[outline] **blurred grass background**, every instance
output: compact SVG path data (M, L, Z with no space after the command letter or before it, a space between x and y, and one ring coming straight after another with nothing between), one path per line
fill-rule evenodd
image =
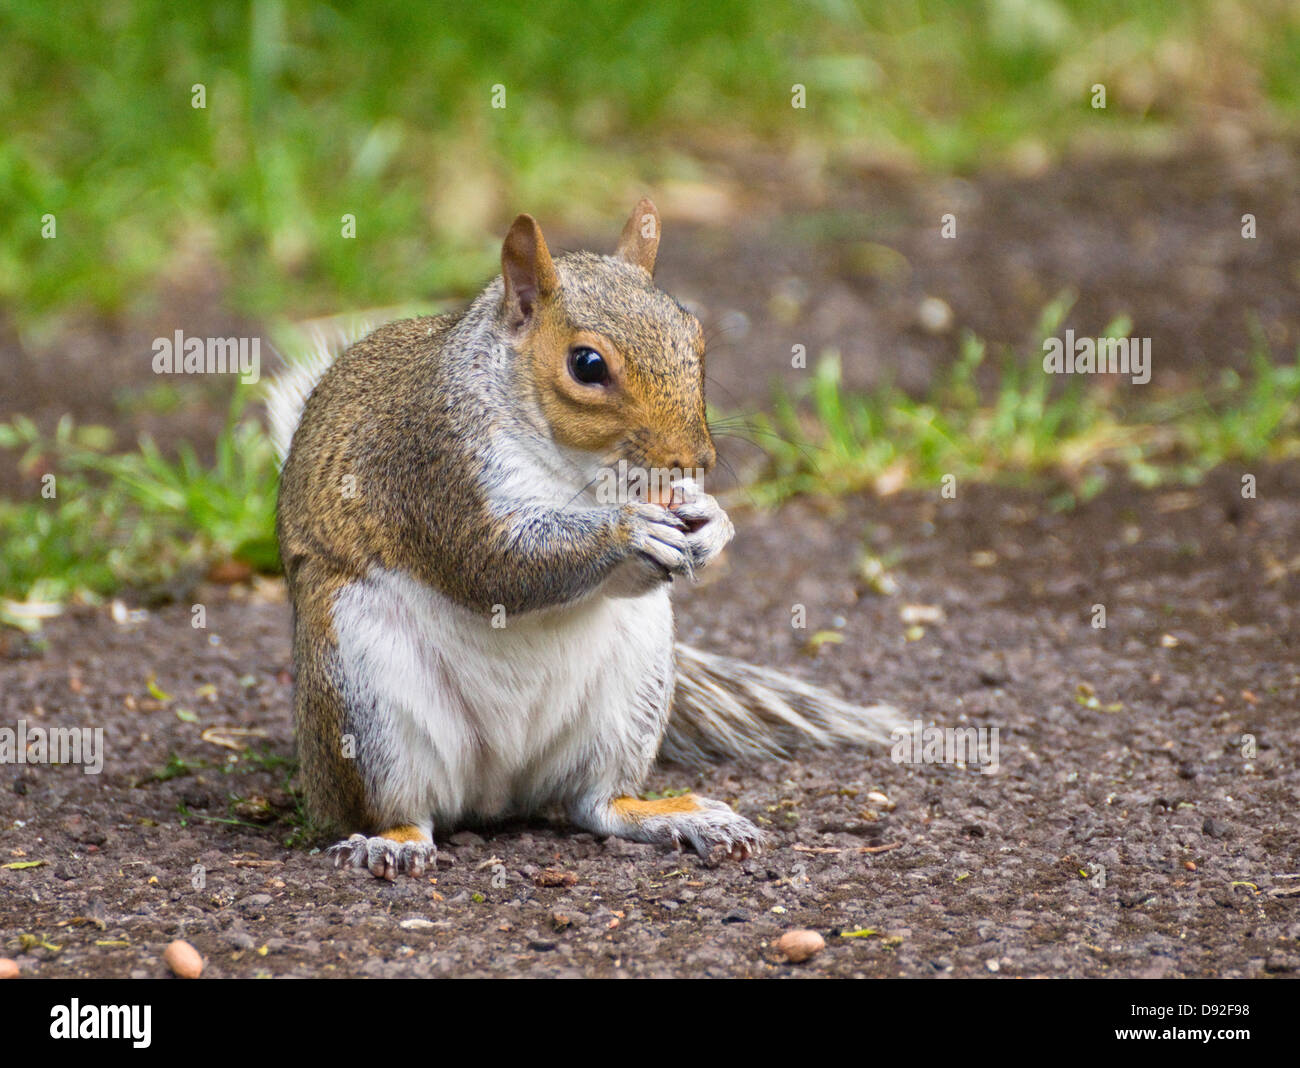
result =
M201 273L224 312L257 324L468 295L496 271L501 227L521 206L576 233L605 231L646 188L703 185L720 170L744 180L757 159L794 160L812 174L1034 172L1077 153L1159 153L1231 124L1290 139L1300 127L1300 6L1292 0L1205 0L1137 5L1115 0L819 0L796 4L537 0L526 7L400 0L374 6L269 0L181 5L157 1L0 3L0 331L31 351L57 351L64 322L133 323L167 311L167 283ZM1299 436L1300 365L1278 364L1260 341L1249 378L1225 377L1210 396L1140 405L1120 421L1106 398L1080 387L1050 398L1033 350L1003 361L991 395L971 388L984 343L966 336L958 362L926 398L887 388L869 396L844 395L834 352L823 354L804 397L781 397L760 424L771 464L760 500L801 492L846 492L958 470L971 477L1063 477L1065 504L1097 491L1110 464L1142 484L1195 473L1231 457L1272 455ZM223 561L273 569L275 466L260 420L239 390L212 457L115 440L113 428L60 422L53 431L19 415L0 425L0 457L14 457L28 495L0 500L0 596L0 621L30 627L57 602L149 587L160 597ZM118 408L179 406L178 387L160 381ZM58 471L58 499L37 495L42 472ZM1091 86L1107 85L1106 111L1090 107ZM57 217L58 240L41 238L46 213ZM346 213L356 215L356 240L340 236ZM807 108L791 107L793 85L805 86ZM504 86L505 108L492 107L495 87ZM207 107L191 106L199 85Z
M890 162L942 172L961 172L1088 145L1150 146L1229 107L1290 129L1300 113L1300 6L1289 0L1206 0L1136 5L1116 0L818 0L797 4L723 0L661 3L538 1L526 6L409 0L362 6L277 0L180 5L157 0L30 4L3 0L0 9L0 307L26 327L72 305L112 314L147 306L181 254L203 256L223 270L231 309L250 316L300 316L466 291L494 269L499 223L519 205L581 227L623 210L631 191L699 174L702 158L757 144L823 162ZM1109 87L1104 124L1088 104L1095 81ZM41 240L41 218L57 217L60 240ZM341 215L356 214L356 240L340 239ZM791 108L791 86L806 86L808 108ZM205 86L206 109L190 106L195 84ZM491 107L495 85L505 86L506 108Z

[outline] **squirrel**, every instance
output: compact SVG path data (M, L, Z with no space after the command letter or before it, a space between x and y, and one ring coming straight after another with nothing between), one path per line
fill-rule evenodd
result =
M825 747L885 740L899 716L888 706L855 707L791 676L675 643L670 586L710 565L734 535L731 521L699 481L716 463L704 400L705 339L697 317L653 283L661 220L651 200L643 198L632 211L613 256L574 251L552 258L538 223L526 213L515 218L501 247L502 272L462 312L389 322L342 349L323 341L310 361L274 384L267 408L282 467L276 527L293 610L294 716L303 790L314 822L352 835L327 850L334 860L388 878L421 875L436 857L433 829L563 808L572 824L591 832L743 859L761 850L765 833L725 803L690 794L653 801L636 796L657 757L696 766L716 758L785 757L800 743Z

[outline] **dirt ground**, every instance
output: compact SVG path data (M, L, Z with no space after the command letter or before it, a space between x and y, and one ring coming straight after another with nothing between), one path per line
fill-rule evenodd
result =
M679 635L691 643L789 669L851 697L888 700L928 724L998 728L999 769L894 763L887 750L804 754L797 761L656 771L648 790L691 788L728 801L772 832L769 851L740 865L577 833L547 820L440 832L437 874L390 884L330 866L303 835L291 789L289 614L280 582L196 587L182 602L115 619L108 607L76 610L50 623L44 643L0 634L0 726L103 726L106 762L99 776L73 766L0 766L0 949L32 976L164 976L163 947L183 937L208 958L207 976L1300 976L1300 620L1300 474L1293 464L1219 470L1197 489L1144 492L1116 486L1070 514L1053 513L1041 494L963 485L952 500L936 492L791 503L770 514L734 507L738 535L721 568L678 595ZM844 176L837 212L889 205L867 235L788 242L826 214L817 196L711 244L704 226L675 254L668 234L661 282L702 305L721 337L711 374L734 396L757 402L790 338L842 347L849 379L869 384L890 368L912 367L920 381L954 351L954 337L917 328L916 302L934 294L993 340L1020 341L1058 282L1079 288L1081 331L1125 310L1153 341L1157 380L1240 359L1249 307L1283 351L1297 345L1295 273L1300 257L1294 153L1268 145L1243 158L1195 159L961 186L973 212L971 238L941 252L926 227L943 190L907 191L883 178ZM28 377L8 366L34 411L52 413L60 403L54 372L28 359ZM803 965L783 963L772 942L794 926L821 931L827 948ZM1246 248L1213 235L1250 209L1279 222ZM892 596L870 589L857 568L864 545L891 559ZM81 354L115 346L148 325L88 336ZM883 254L862 244L896 247L908 268L882 279ZM89 391L75 405L107 419L113 408ZM809 654L809 635L829 629L842 637ZM207 629L192 628L191 603L205 604ZM806 606L808 629L791 628L793 605ZM1242 499L1242 474L1256 476L1257 497Z

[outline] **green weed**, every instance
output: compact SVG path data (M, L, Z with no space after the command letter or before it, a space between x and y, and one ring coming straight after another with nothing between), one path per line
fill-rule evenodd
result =
M1276 364L1258 337L1246 376L1229 371L1208 388L1165 398L1130 390L1127 397L1082 375L1067 376L1065 384L1042 370L1040 348L1023 358L1005 351L992 383L981 390L976 381L986 356L986 343L967 333L958 359L927 396L918 400L889 384L867 393L843 390L837 352L824 353L801 394L778 393L771 414L755 416L750 427L771 458L766 475L749 491L760 504L774 504L796 493L839 495L873 489L886 492L906 486L942 487L945 478L1054 487L1053 505L1067 508L1098 493L1118 473L1144 488L1171 482L1194 483L1213 466L1229 461L1277 458L1300 449L1300 351L1294 365ZM1070 304L1065 295L1044 311L1038 336L1054 334ZM1120 320L1106 329L1106 336L1125 336L1130 324Z
M218 560L233 558L270 572L279 566L273 519L278 476L272 447L257 417L244 410L245 395L237 393L210 465L201 461L188 443L182 443L175 458L165 457L151 439L143 436L135 451L114 453L112 433L101 427L75 427L69 417L60 421L52 438L45 438L30 420L20 416L0 426L0 449L21 450L19 468L37 487L25 501L0 500L0 596L21 600L59 602L75 595L94 600L124 587L142 588L164 583L184 569L199 570ZM54 496L41 495L48 483Z

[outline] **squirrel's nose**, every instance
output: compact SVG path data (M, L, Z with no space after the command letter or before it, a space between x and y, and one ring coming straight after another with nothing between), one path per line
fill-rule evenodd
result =
M712 470L716 462L716 451L711 442L705 442L691 450L684 450L676 455L672 462L667 466L687 472L697 470L707 473Z

